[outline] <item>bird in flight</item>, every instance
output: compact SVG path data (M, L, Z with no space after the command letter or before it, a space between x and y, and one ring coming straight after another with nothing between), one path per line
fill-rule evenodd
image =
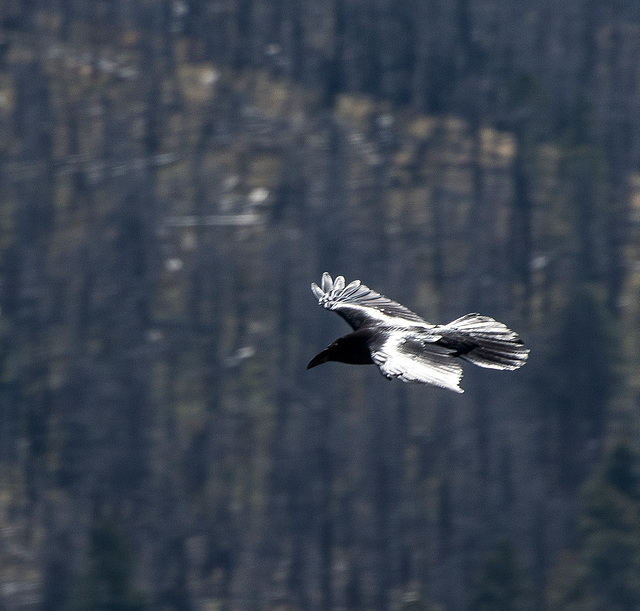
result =
M413 382L433 385L461 393L460 381L463 374L460 359L470 362L481 367L505 370L516 370L526 363L529 352L517 334L505 325L489 317L473 313L461 317L445 325L432 325L402 305L372 290L356 279L347 285L343 276L337 276L334 281L328 272L324 272L320 286L312 282L311 288L320 305L339 314L353 328L353 332L339 338L309 362L307 370L330 360L352 364L376 364L387 379L398 378L405 382Z

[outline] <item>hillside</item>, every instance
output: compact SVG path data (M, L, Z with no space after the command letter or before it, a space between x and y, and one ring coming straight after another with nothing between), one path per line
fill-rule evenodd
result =
M640 299L640 114L640 11L630 3L459 2L315 1L14 2L0 6L0 541L0 609L507 609L632 608L640 595L632 577L616 586L596 571L616 556L640 563L640 491L633 477L639 431ZM362 281L437 323L474 311L490 315L518 330L532 350L528 366L515 373L465 370L464 395L385 381L373 367L326 366L306 372L306 362L347 327L339 318L318 308L309 288L326 271ZM494 606L486 592L497 592L512 606ZM597 542L620 541L626 551Z

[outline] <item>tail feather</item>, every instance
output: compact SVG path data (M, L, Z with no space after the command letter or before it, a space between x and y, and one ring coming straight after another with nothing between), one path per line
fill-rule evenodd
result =
M517 369L524 365L529 355L529 349L525 348L523 343L518 334L510 329L505 325L489 317L476 314L468 314L440 328L443 336L447 340L460 345L459 352L460 357L480 367L507 370Z
M505 345L501 350L485 348L480 342L479 345L460 357L480 367L491 368L506 370L514 370L519 368L524 365L528 357L529 350L523 347L522 343L514 345Z

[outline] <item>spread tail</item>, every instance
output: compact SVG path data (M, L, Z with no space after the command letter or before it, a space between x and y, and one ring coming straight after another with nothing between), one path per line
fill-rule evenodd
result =
M515 370L524 365L527 360L529 352L516 332L492 318L473 313L466 315L448 324L438 328L442 335L442 343L454 349L453 356L458 356L480 367L508 370Z

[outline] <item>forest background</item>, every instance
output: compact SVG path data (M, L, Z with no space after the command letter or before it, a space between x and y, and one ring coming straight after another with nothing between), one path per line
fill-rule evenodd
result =
M156 609L169 610L638 610L640 600L640 2L592 0L2 0L0 12L0 610ZM309 359L347 328L342 320L319 309L308 287L324 270L366 283L437 323L474 311L490 315L518 330L532 351L527 367L511 373L466 369L464 395L385 381L374 367L325 366L305 372Z

